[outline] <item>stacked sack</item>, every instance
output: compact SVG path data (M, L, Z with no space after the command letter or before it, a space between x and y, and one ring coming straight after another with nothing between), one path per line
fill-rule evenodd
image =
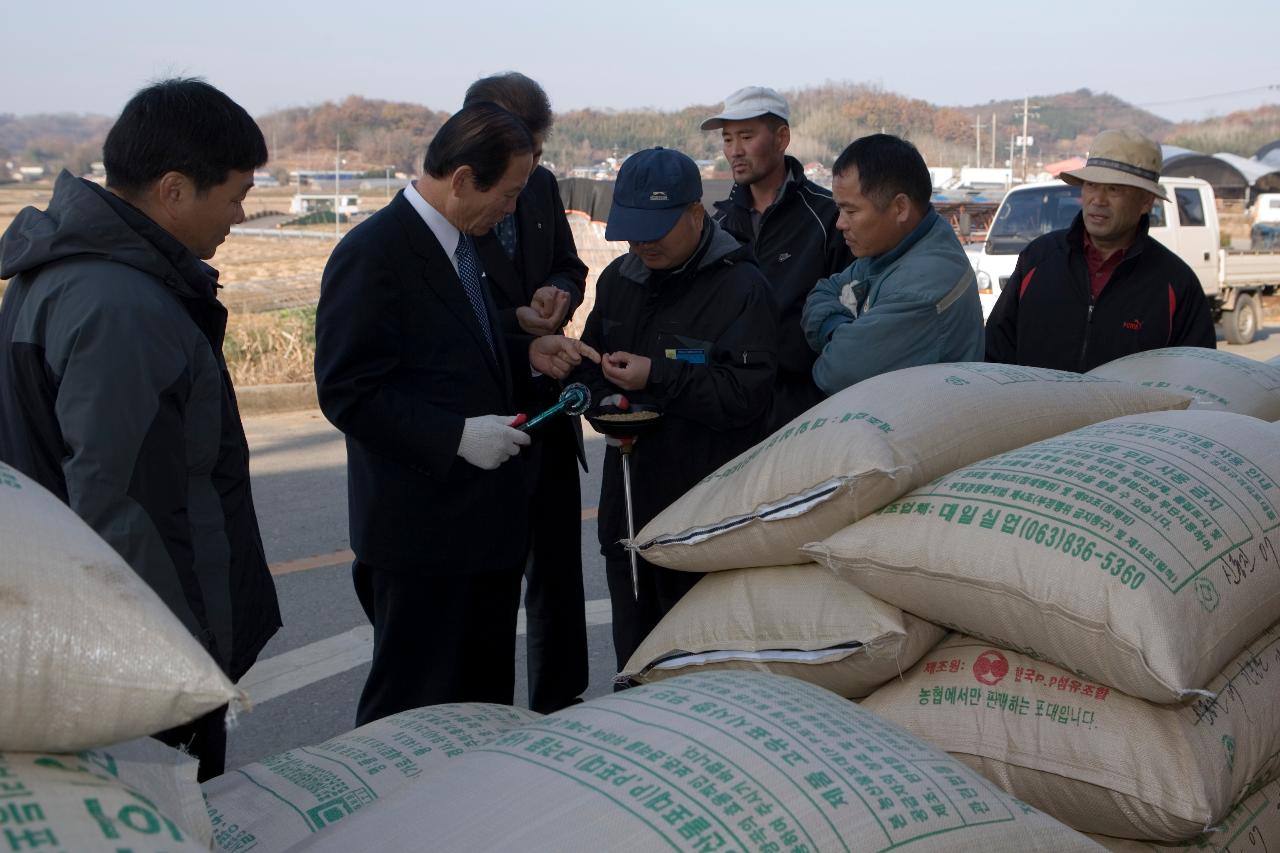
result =
M511 729L492 742L450 759L447 767L397 791L297 845L297 851L408 850L493 850L558 853L574 850L643 851L788 850L827 851L896 850L919 853L965 850L1017 853L1098 850L1097 844L998 789L965 765L835 694L793 679L761 673L703 672L594 699Z
M211 831L195 778L195 762L152 740L123 742L176 726L243 697L167 607L110 547L61 501L12 468L0 463L0 708L0 837L12 850L48 846L66 850L129 849L133 851L207 849Z
M488 743L514 727L540 719L539 714L520 708L480 703L454 703L426 707L390 715L316 745L291 749L239 768L204 783L203 790L216 849L233 853L246 850L285 851L321 832L327 832L354 813L439 771L449 760Z
M1078 427L1123 415L1185 407L1192 401L1182 394L1059 371L962 362L912 368L869 379L831 397L708 476L644 527L632 545L648 560L670 568L708 573L676 606L639 647L619 677L640 684L691 672L731 669L767 671L799 678L850 698L860 698L906 670L942 638L944 630L838 578L800 552L800 546L835 533L919 485L979 459Z
M1196 347L1172 347L1132 354L1097 367L1087 375L1124 381L1190 395L1196 400L1191 409L1207 408L1249 415L1270 421L1280 421L1280 364L1260 362L1227 352Z
M1247 415L1205 410L1157 412L1097 423L959 468L899 498L858 523L805 547L803 552L879 599L958 632L897 682L873 694L865 703L981 771L1007 791L1086 833L1148 841L1174 842L1221 831L1237 803L1268 787L1280 768L1280 489L1280 426ZM1158 364L1164 355L1136 361Z

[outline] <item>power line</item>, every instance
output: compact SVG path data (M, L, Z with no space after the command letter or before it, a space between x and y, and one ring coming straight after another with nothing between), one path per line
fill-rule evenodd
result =
M1140 107L1150 107L1181 104L1215 99L1224 97L1268 91L1280 91L1280 84L1270 84L1246 89L1165 101L1140 103L1134 105Z

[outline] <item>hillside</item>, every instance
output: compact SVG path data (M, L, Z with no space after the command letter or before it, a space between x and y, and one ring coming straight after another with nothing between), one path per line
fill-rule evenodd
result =
M1265 144L1280 138L1280 105L1270 105L1253 110L1236 112L1211 122L1189 123L1179 124L1171 128L1166 138L1169 143L1194 150L1213 153L1225 151L1250 156Z
M831 163L845 144L858 136L883 130L913 139L931 164L972 165L976 119L981 123L983 166L991 157L991 115L997 116L997 163L1007 156L1010 133L1021 134L1021 101L993 101L966 107L942 107L865 84L830 83L787 92L792 108L792 153L803 161ZM339 139L347 169L381 170L389 164L406 173L419 170L425 144L449 113L420 105L351 96L341 101L284 109L257 117L273 154L272 168L331 168ZM1030 158L1047 161L1083 153L1101 128L1133 126L1157 139L1207 152L1230 151L1249 156L1261 145L1280 136L1280 104L1195 123L1174 124L1111 95L1084 90L1033 97L1028 130L1036 142ZM560 171L658 144L680 148L699 160L719 157L717 135L698 130L699 122L719 107L708 103L673 111L584 109L559 114L544 157ZM82 172L97 158L111 119L100 116L48 115L24 116L0 115L0 159Z

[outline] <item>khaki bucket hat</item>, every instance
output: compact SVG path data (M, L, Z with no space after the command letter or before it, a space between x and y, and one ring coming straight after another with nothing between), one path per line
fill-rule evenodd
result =
M1133 186L1144 190L1164 200L1169 200L1165 190L1158 182L1163 160L1160 146L1136 131L1128 129L1105 130L1094 139L1085 167L1061 173L1060 178L1069 184L1078 185L1084 182Z

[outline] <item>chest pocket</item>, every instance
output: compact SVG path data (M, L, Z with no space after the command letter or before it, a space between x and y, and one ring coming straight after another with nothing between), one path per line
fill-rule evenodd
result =
M663 330L658 333L657 344L662 356L669 359L683 361L692 364L707 364L711 359L713 342L703 340L669 330Z

